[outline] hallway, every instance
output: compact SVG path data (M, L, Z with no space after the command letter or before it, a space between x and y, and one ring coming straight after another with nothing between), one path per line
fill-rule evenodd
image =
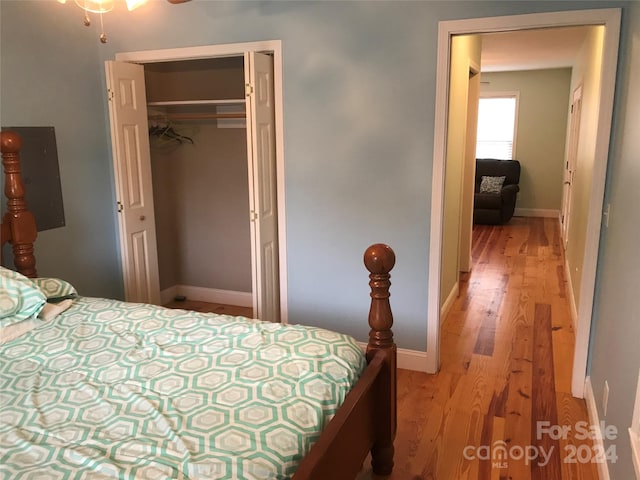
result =
M450 480L503 479L525 480L597 479L597 465L589 462L596 454L589 439L579 440L588 419L585 402L570 396L574 334L564 272L564 258L557 219L514 217L507 226L473 226L473 270L462 278L459 296L442 324L441 343L441 371L436 375L400 370L398 380L398 430L396 442L396 466L391 478L395 480L424 479ZM566 426L564 435L548 429L558 425ZM527 452L535 458L524 459Z

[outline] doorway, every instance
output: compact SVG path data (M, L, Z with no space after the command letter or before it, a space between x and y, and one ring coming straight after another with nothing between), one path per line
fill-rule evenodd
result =
M231 121L237 128L238 106L246 107L246 144L250 210L246 212L246 223L250 223L251 241L251 293L254 315L264 320L286 322L286 249L282 115L282 65L280 40L239 44L221 45L150 51L118 53L115 62L106 62L119 224L126 300L159 303L158 259L155 218L156 214L151 193L151 166L147 131L149 111L145 102L137 102L137 98L144 98L145 66L149 67L147 73L163 71L155 66L164 63L176 71L189 64L226 63L239 58L241 82L233 86L234 98L181 99L175 98L170 102L154 101L153 108L163 107L165 112L195 120L199 116L215 121ZM211 83L205 78L200 85Z
M608 150L610 135L620 22L620 9L601 9L512 16L441 22L439 26L434 153L432 197L431 238L429 265L429 284L427 332L427 370L434 373L438 371L440 352L440 288L442 236L444 212L443 202L447 133L447 106L449 82L451 39L457 35L584 25L602 25L604 29L599 98L600 109L597 114L597 130L594 153L593 181L591 185L583 268L581 277L579 302L577 316L576 342L572 378L572 394L581 399L584 395L586 369L598 247Z

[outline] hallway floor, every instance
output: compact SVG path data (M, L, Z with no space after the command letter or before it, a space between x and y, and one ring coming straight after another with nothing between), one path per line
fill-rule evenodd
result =
M400 370L398 380L398 427L393 480L435 479L440 480L478 480L493 479L534 480L597 479L597 464L586 461L596 456L590 439L579 440L588 419L585 401L571 397L571 382L574 335L564 271L564 258L557 219L514 217L507 226L473 226L473 270L461 279L460 294L442 324L441 339L441 371L436 375ZM565 426L566 435L555 434L554 426ZM525 460L527 452L536 459Z

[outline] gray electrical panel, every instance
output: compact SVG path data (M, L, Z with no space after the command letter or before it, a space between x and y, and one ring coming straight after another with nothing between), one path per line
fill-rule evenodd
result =
M25 198L28 209L34 214L38 232L64 226L65 220L55 133L54 127L2 127L2 131L12 131L18 134L22 140L20 155L22 175L25 186ZM2 188L4 188L4 175L2 175ZM6 207L5 200L2 207Z

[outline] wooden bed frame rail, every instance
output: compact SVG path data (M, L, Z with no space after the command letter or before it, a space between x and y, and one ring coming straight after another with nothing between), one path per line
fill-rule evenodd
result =
M368 366L358 382L346 396L345 401L293 476L293 480L353 480L361 469L366 456L371 452L373 473L377 475L389 475L393 469L394 441L396 430L396 363L397 351L392 332L393 318L389 302L390 272L395 263L395 254L389 246L376 243L367 249L364 256L364 262L370 273L371 301L369 316L370 331L367 352Z
M370 273L371 303L368 320L371 327L366 355L368 365L358 382L347 395L343 404L324 430L316 443L302 461L292 480L353 480L361 470L365 459L370 451L373 472L377 475L389 475L393 469L394 441L396 430L396 361L397 351L392 332L393 318L389 302L390 272L395 263L395 254L388 245L376 244L369 247L364 254L364 263ZM22 142L17 133L1 132L1 148L5 179L5 192L7 199L7 212L2 219L1 230L2 245L8 241L12 246L15 269L27 277L37 277L33 244L37 235L34 216L27 208L24 196L24 185L21 174L19 152Z
M25 192L21 173L19 151L22 145L20 137L14 132L7 131L0 133L0 142L5 180L4 189L7 200L7 211L2 218L0 248L8 241L12 246L15 269L27 277L37 277L33 244L38 236L34 216L27 208L24 196Z

